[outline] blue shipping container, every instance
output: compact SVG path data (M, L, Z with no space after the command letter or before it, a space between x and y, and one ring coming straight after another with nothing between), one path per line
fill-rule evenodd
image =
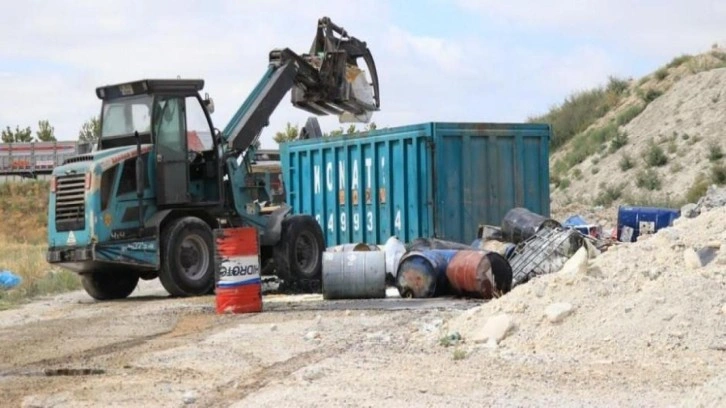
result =
M391 235L406 243L418 237L444 239L466 244L474 241L479 224L499 225L506 212L514 207L523 207L548 217L550 212L549 169L549 152L550 126L542 124L426 123L330 138L302 140L286 143L281 146L282 175L287 201L295 213L313 215L323 228L328 246L357 242L383 244Z
M618 241L630 242L634 242L641 233L654 233L663 228L671 226L674 220L680 216L680 210L662 208L646 207L620 206L618 210L617 237Z

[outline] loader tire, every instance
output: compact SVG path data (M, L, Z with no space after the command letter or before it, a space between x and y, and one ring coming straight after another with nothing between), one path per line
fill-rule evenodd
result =
M208 224L196 217L184 217L173 221L165 226L161 239L161 269L159 273L159 278L164 288L174 297L188 297L205 295L213 292L214 284L214 257L213 234Z
M137 286L140 277L137 273L126 271L111 271L99 271L82 274L81 278L83 287L88 294L95 299L101 301L127 298Z
M322 271L322 254L325 248L323 233L319 224L310 215L296 215L285 218L282 222L282 233L279 241L274 248L274 260L277 276L284 280L295 282L305 282L316 281L318 287Z

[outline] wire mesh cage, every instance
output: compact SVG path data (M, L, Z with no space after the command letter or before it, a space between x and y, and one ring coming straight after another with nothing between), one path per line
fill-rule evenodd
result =
M534 277L559 271L573 254L584 245L584 239L578 231L573 229L551 228L544 228L528 239L517 246L511 256L510 261L513 272L513 286L526 282Z

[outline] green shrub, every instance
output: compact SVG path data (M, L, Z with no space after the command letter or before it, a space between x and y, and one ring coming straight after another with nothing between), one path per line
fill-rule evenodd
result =
M610 143L610 152L613 153L615 152L628 143L628 137L627 132L622 131L624 132L617 132L615 136L613 138Z
M635 166L635 164L631 157L626 153L623 153L619 162L619 166L622 171L627 171L631 169Z
M722 159L724 155L723 152L722 148L719 143L715 142L711 142L708 146L708 155L709 161L714 162Z
M662 95L663 93L662 91L650 88L646 90L639 90L638 95L639 93L640 98L646 102L646 103L650 103Z
M558 184L558 187L563 189L563 190L568 188L570 185L570 180L566 178L563 178L562 180L561 178Z
M599 168L597 167L593 167L591 170L592 174L594 175L598 173L599 172Z
M644 156L646 162L649 167L658 167L663 166L668 163L668 159L663 150L660 146L652 142L651 142Z
M712 183L720 186L726 184L726 166L722 165L714 164L711 169L711 179Z
M677 67L690 60L694 57L692 56L687 54L683 54L683 55L673 58L667 65L668 68L673 68Z
M696 203L699 199L705 195L708 189L710 183L708 179L701 173L696 179L689 189L685 195L685 200L690 203Z
M636 178L636 187L642 188L653 191L660 190L662 186L660 178L658 174L655 170L651 169L641 170L637 173Z
M664 79L668 76L668 72L667 68L663 67L665 68L661 68L656 71L655 74L656 79L660 81Z
M543 115L529 118L528 122L547 123L551 125L553 134L551 143L552 149L555 151L577 135L583 132L598 119L602 117L620 101L620 97L601 88L588 91L580 92L570 95L561 105L551 108L549 112Z
M629 85L629 81L612 76L610 76L608 82L607 91L617 95L623 94L628 89Z
M630 107L619 114L616 118L616 122L618 126L622 126L626 125L641 113L645 109L645 105L639 104Z
M582 172L579 168L575 168L572 173L573 177L578 180L581 180L582 178Z
M618 185L607 186L600 191L594 202L595 205L608 206L612 204L615 201L621 198L625 185L626 184L620 184Z

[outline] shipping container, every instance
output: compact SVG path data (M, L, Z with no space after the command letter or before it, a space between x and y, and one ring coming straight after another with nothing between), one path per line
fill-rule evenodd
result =
M425 123L328 138L301 140L281 144L282 175L287 202L297 214L312 214L323 228L327 246L356 242L383 244L392 235L407 243L419 237L445 239L469 245L476 237L479 224L499 225L505 214L513 207L523 207L548 217L550 212L549 171L549 152L550 126L543 124Z

